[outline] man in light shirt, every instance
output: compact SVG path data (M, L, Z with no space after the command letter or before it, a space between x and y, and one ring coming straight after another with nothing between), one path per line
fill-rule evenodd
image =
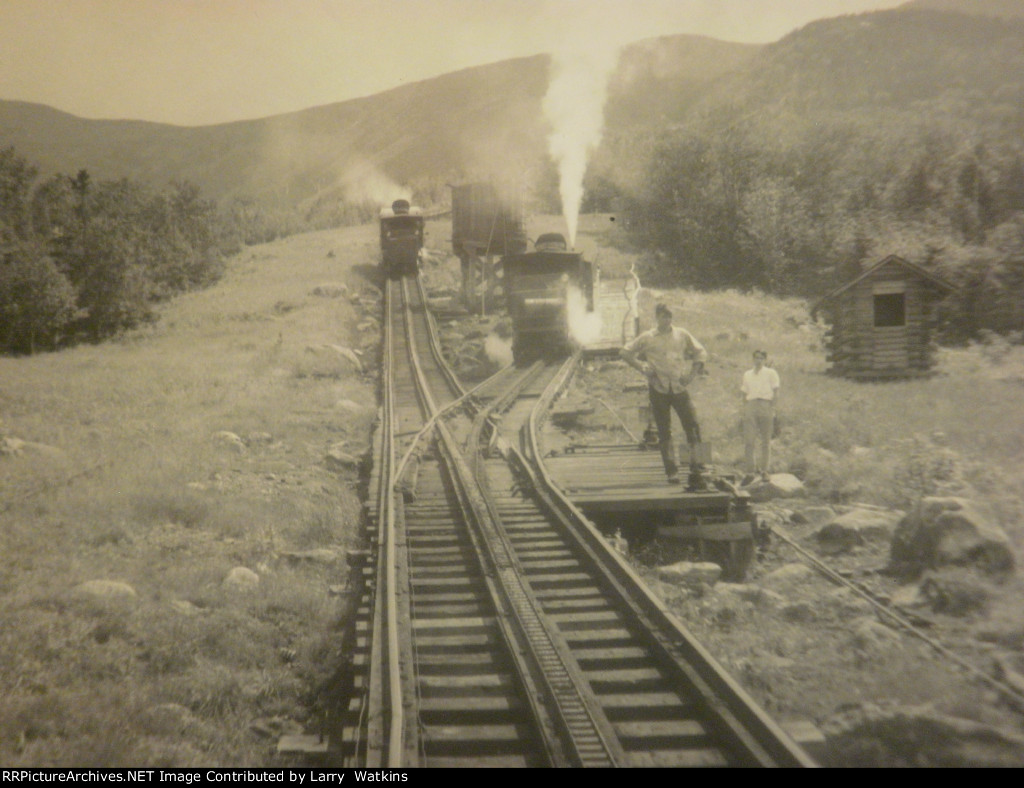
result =
M658 431L660 451L669 483L677 483L681 480L671 430L671 411L675 410L686 434L690 452L689 490L695 491L707 488L700 473L703 469L698 458L698 446L702 440L694 408L687 389L688 384L702 372L708 356L704 347L685 329L673 326L671 310L664 304L659 304L655 309L656 327L640 334L624 346L620 352L621 358L644 375L648 379L651 411ZM687 371L687 361L693 363Z
M771 444L775 414L780 386L779 374L772 368L765 366L767 355L764 350L754 350L753 355L753 367L743 374L741 389L743 400L743 424L746 470L751 474L760 475L762 480L767 481L771 457ZM755 459L755 450L759 441L760 446Z

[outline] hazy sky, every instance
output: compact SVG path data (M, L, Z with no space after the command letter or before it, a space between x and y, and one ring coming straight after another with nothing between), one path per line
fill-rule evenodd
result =
M606 47L659 35L687 33L740 42L771 42L814 19L902 5L901 0L505 0L0 0L0 98L38 102L87 118L130 118L188 125L200 125L272 115L355 98L471 66L555 50L569 42Z

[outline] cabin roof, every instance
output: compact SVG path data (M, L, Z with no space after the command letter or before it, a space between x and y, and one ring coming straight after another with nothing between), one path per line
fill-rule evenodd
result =
M878 270L886 265L894 263L906 269L939 288L951 293L957 289L954 285L935 275L918 265L910 262L896 255L889 255L863 272L852 280L825 295L816 302L811 310L812 316L824 304L840 295L865 279L870 277Z

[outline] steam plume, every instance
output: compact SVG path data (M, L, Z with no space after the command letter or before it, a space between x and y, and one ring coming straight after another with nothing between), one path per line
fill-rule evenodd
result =
M586 297L578 288L569 288L567 295L567 316L570 338L579 345L588 345L596 342L601 339L602 325L601 316L599 311L588 312Z
M504 366L512 363L513 359L512 343L511 339L499 336L494 333L489 333L485 339L484 346L484 350L488 359L499 366Z
M393 200L399 198L411 199L411 191L406 187L398 185L373 164L367 161L356 161L348 166L339 180L347 198L352 201L366 201L380 205L390 205Z
M579 214L583 193L583 180L589 156L600 142L603 128L603 113L609 78L617 64L620 48L597 45L588 38L578 48L557 53L553 56L551 81L543 103L544 113L552 128L549 138L549 150L559 169L559 185L563 215L567 223L569 246L574 249Z

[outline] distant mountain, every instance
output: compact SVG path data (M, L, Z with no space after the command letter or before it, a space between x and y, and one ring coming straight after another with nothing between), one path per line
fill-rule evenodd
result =
M816 21L769 45L744 45L691 36L671 36L639 42L624 50L607 98L605 142L590 173L611 184L642 186L647 153L656 137L686 128L717 139L740 127L782 147L808 129L842 116L844 124L881 136L890 124L917 122L926 133L929 115L941 116L944 126L961 124L965 135L987 137L1024 133L1024 18L1024 0L916 0L897 9ZM549 77L550 58L538 55L459 71L364 98L256 120L193 128L126 120L86 120L41 105L0 100L0 148L11 145L45 174L86 169L97 179L128 177L162 185L186 178L214 198L247 197L293 207L348 198L391 199L397 183L443 192L444 183L458 177L539 171L546 161L546 127L541 108Z
M912 0L899 8L944 11L1007 18L1024 17L1024 0Z
M262 119L199 127L183 127L138 121L82 119L38 104L0 100L0 147L12 146L45 174L88 169L95 179L130 177L162 185L184 178L199 185L205 194L218 198L242 196L294 205L320 198L344 196L389 199L395 192L389 185L450 179L456 176L527 171L546 156L546 129L540 106L548 85L549 57L536 56L463 70L363 98ZM624 121L656 124L679 114L688 97L698 95L702 85L745 62L758 47L687 36L677 36L641 42L625 50L614 83L615 115Z
M840 115L860 122L862 128L884 128L895 120L902 123L915 119L924 126L930 113L941 115L945 124L961 124L977 131L1008 133L1021 130L1024 119L1024 19L1005 19L908 8L816 21L763 48L748 64L744 71L716 81L692 110L691 123L703 117L710 134L718 132L722 123L761 127L784 136Z
M523 114L533 114L547 82L547 60L537 56L454 73L369 97L262 119L199 127L183 127L134 121L86 120L39 105L8 101L0 102L0 146L10 145L44 172L75 172L82 167L102 179L128 177L162 184L185 178L201 186L204 192L215 197L243 196L297 202L321 190L373 179L403 182L411 177L443 174L487 154L487 143L509 150L534 145L535 124L516 122Z

